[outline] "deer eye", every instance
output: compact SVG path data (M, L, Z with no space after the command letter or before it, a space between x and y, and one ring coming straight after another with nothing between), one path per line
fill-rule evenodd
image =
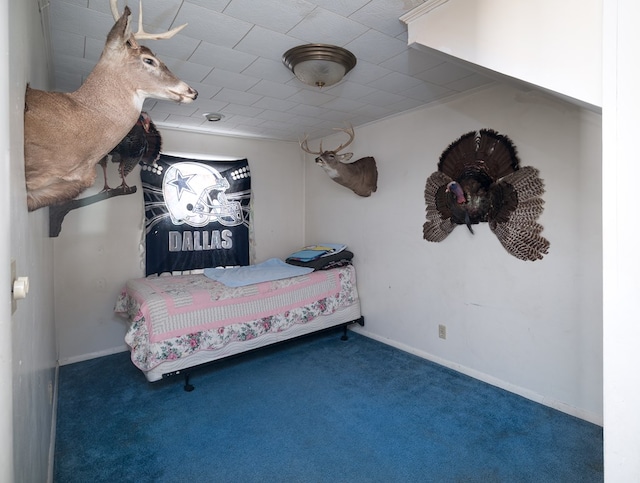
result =
M146 64L151 66L155 66L157 65L155 59L147 57L146 56L143 60Z

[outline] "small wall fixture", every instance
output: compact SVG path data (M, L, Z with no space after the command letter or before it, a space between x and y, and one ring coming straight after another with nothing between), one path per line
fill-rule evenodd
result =
M224 117L222 114L218 113L206 113L202 115L206 118L207 121L211 122L215 122L219 121Z
M337 46L322 44L308 44L295 47L285 52L282 59L284 64L291 70L298 79L306 84L320 88L333 85L340 81L357 63L356 57L346 49Z

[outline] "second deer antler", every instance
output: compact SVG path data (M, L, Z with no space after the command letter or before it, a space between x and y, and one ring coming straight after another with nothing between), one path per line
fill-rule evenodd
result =
M136 40L155 40L168 39L172 37L184 28L188 24L184 24L161 34L153 34L145 32L143 28L142 13L142 0L140 0L139 7L138 31L132 34ZM117 0L110 0L111 11L115 21L119 20L120 15L117 5Z

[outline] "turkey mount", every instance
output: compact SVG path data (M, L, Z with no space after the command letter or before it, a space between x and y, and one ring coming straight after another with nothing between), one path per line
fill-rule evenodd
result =
M440 158L437 171L428 177L425 188L426 220L423 226L423 236L426 241L439 242L445 239L457 225L466 225L473 235L472 225L486 221L505 249L518 259L529 261L541 260L548 251L550 244L541 234L543 228L537 221L543 210L544 181L539 177L539 171L531 166L521 167L515 146L509 138L491 129L483 129L464 134L445 149Z
M133 193L137 190L135 186L131 187L127 184L125 179L128 174L140 163L152 165L159 159L162 143L160 134L148 114L142 111L137 122L129 132L110 153L100 160L98 164L103 167L104 185L102 192L107 192L113 189L109 186L107 178L107 162L109 157L113 163L119 163L118 169L121 179L121 184L119 188L122 188L125 193Z

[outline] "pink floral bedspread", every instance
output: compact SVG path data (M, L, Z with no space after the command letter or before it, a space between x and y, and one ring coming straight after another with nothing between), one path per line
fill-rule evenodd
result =
M133 362L143 371L150 370L165 361L178 359L202 350L215 350L233 341L249 340L271 332L281 332L295 324L303 324L321 315L327 315L356 302L358 298L354 266L348 265L335 269L315 272L297 277L234 288L228 287L203 275L166 276L135 279L129 281L123 289L116 303L115 311L132 321L124 339L131 349Z

